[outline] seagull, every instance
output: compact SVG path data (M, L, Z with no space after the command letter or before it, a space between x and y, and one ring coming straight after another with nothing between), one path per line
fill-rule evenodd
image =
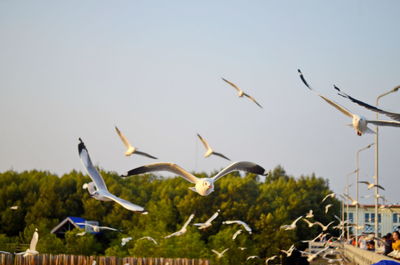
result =
M346 194L343 194L347 199L351 201L351 205L355 206L356 205L360 206L360 205L357 200L354 200L353 198Z
M270 262L269 261L274 259L277 258L277 255L275 255L271 257L265 259L265 263L266 265Z
M326 247L317 252L313 254L311 253L307 253L307 261L310 262L314 260L319 254L327 250L328 248L329 250L329 246Z
M196 223L193 225L198 226L199 226L198 229L205 229L211 226L213 224L211 223L219 214L220 210L216 210L218 211L212 215L205 223Z
M259 258L259 256L256 256L255 255L247 257L246 261L252 259Z
M287 251L285 250L279 250L282 252L286 254L287 256L288 257L292 255L293 250L295 250L294 244L292 245L291 246Z
M351 113L350 111L324 96L318 93L312 88L311 87L304 78L302 72L298 69L299 74L301 79L306 86L329 104L334 107L341 112L352 119L352 125L351 125L359 136L360 136L365 133L375 133L374 131L370 129L367 125L370 123L375 125L378 126L389 126L400 127L400 122L394 121L372 120L368 120L356 114Z
M334 221L332 221L326 225L326 226L321 223L317 221L317 222L314 223L318 225L324 230L322 231L326 231L330 225L334 223Z
M242 233L242 229L240 229L234 233L232 237L232 240L235 240L238 235Z
M317 224L315 222L313 223L308 220L304 218L302 220L306 222L308 225L310 229L312 227Z
M187 227L191 221L194 217L194 214L191 214L188 219L180 230L169 235L163 238L169 238L173 236L180 236L185 233L186 233L187 229Z
M198 178L192 174L188 172L176 164L172 163L156 163L143 166L128 171L127 176L121 176L124 177L155 171L166 171L177 174L182 177L189 182L195 184L195 186L188 188L194 191L203 196L207 196L214 191L214 182L231 172L236 171L244 171L256 174L263 175L265 174L265 169L255 163L243 161L241 162L235 162L231 164L219 172L218 174L211 178Z
M82 231L84 232L80 232L75 235L77 236L84 236L86 233L86 231Z
M224 249L222 252L219 252L213 249L211 251L216 254L218 259L222 258L225 252L229 250L229 248Z
M121 246L125 246L131 239L132 241L132 237L124 237L126 238L122 238L121 241Z
M223 224L238 224L243 226L246 231L248 231L249 234L252 234L252 230L249 225L242 221L238 220L227 220L229 221L224 221Z
M12 254L10 252L4 251L0 251L0 254Z
M311 242L315 242L317 239L322 238L326 235L329 233L327 233L321 232L321 233L314 238L315 239L309 240L304 240L301 242L306 243ZM305 220L304 218L303 220Z
M100 230L105 230L116 231L120 231L117 229L105 226L101 226L95 225L88 223L75 223L78 225L82 225L92 227L93 231L96 232L100 232Z
M242 252L244 250L248 248L244 247L238 247Z
M281 229L290 230L294 230L296 227L296 223L304 216L300 216L289 225L283 225L279 228Z
M216 155L228 160L231 161L230 159L221 153L220 153L213 151L213 150L206 140L198 134L197 135L203 144L206 149L207 149L204 155L205 159L206 158L212 155Z
M327 195L326 195L321 202L321 203L325 201L326 199L330 197L331 198L335 198L336 194L335 193L331 193Z
M358 183L363 183L367 185L368 187L368 189L372 189L374 187L381 188L379 189L385 190L382 186L372 183L371 183L367 181L358 181Z
M138 148L133 147L129 142L126 137L122 134L120 130L115 126L116 131L122 141L127 148L127 150L125 153L126 156L129 156L133 154L136 154L148 157L148 158L157 159L157 158L151 155L144 152L141 152L136 149Z
M10 209L13 210L18 210L19 206L17 205L13 206L11 206Z
M145 236L143 237L138 239L137 241L145 239L151 241L155 244L157 245L158 244L156 240L153 238L149 236Z
M329 204L325 206L325 214L327 214L330 207L334 205L333 204Z
M306 214L307 215L304 217L309 219L314 217L313 212L313 210L308 210L310 211Z
M114 195L109 192L105 183L102 177L92 163L87 149L81 138L78 138L80 142L78 146L79 155L82 163L93 182L86 185L84 184L88 189L89 192L92 197L98 200L105 201L110 201L112 200L129 210L134 211L143 212L144 208L142 207L120 198Z
M23 257L32 256L38 255L39 253L36 249L36 248L38 241L39 237L38 233L38 229L36 227L34 232L30 243L30 246L26 251L18 253L14 253L17 255L23 255Z
M374 106L368 104L364 102L352 97L344 92L335 85L334 84L334 88L338 91L339 91L338 95L339 95L350 100L355 103L368 109L375 112L383 114L393 119L393 120L400 121L400 113L395 113L386 111L378 108ZM399 86L394 89L398 90L400 87L400 86Z
M241 97L245 96L249 98L251 100L261 108L263 107L251 96L243 91L243 90L233 83L223 78L222 79L222 80L229 84L233 87L238 91L238 96Z

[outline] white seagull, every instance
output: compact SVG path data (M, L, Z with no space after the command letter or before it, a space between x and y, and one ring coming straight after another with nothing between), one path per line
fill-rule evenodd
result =
M77 225L81 225L88 226L92 228L94 232L100 232L102 230L119 231L118 229L113 228L105 226L101 226L95 225L88 223L76 223Z
M259 256L254 255L252 256L247 257L246 261L252 259L259 258Z
M335 85L334 84L334 88L338 91L339 91L339 95L350 100L355 103L368 109L375 112L383 114L397 121L400 121L400 113L395 113L386 111L378 108L374 106L370 105L351 96L347 94L340 89ZM397 90L400 88L400 86L396 86L392 91Z
M229 84L237 90L239 98L240 97L241 97L245 96L251 100L261 108L263 107L251 96L243 91L243 90L233 83L223 78L222 79L222 80Z
M300 70L298 70L301 79L306 86L329 104L334 107L341 112L352 119L352 125L351 125L359 136L360 136L364 133L373 133L375 132L372 130L367 126L369 123L373 124L377 126L389 126L400 127L400 122L396 121L373 120L367 120L367 119L356 114L351 113L350 111L324 96L318 93L312 88L311 87L304 78Z
M270 262L269 261L274 259L277 258L277 255L275 255L271 257L265 259L265 263L266 265Z
M330 225L334 223L334 221L332 221L326 225L323 225L323 224L319 222L315 222L315 224L319 225L323 230L324 231L326 231Z
M326 195L321 202L321 203L325 201L326 199L330 197L331 198L335 198L336 194L335 193L331 193L327 195Z
M300 216L289 225L283 225L279 228L281 229L290 230L292 230L296 228L296 223L304 216Z
M236 239L238 235L242 233L242 229L240 229L234 233L232 237L232 240L235 240Z
M153 238L149 236L145 236L143 237L138 239L137 241L146 239L147 240L151 241L152 242L157 245L158 244L156 240Z
M187 227L191 221L194 217L194 214L191 214L188 219L180 230L169 235L163 238L169 238L173 236L180 236L185 233L186 233L187 229Z
M207 196L214 191L214 182L220 178L234 171L244 171L256 174L262 175L265 173L265 169L255 163L243 161L241 162L235 162L231 164L219 172L218 174L211 178L198 178L192 174L188 172L176 164L172 163L156 163L143 166L128 171L127 176L121 176L124 177L140 174L157 171L166 171L177 174L182 177L189 182L195 184L195 186L188 188L194 191L203 196Z
M19 206L17 205L13 206L11 206L10 209L13 210L18 210Z
M132 241L132 237L124 237L126 238L122 238L121 241L121 246L125 246L131 239Z
M227 220L229 221L224 221L223 224L238 224L243 226L246 231L250 234L252 234L252 230L249 225L242 221L238 220Z
M225 253L225 252L229 250L229 248L224 249L222 252L219 252L213 249L211 251L216 254L218 259L222 258Z
M230 161L231 161L230 159L221 153L215 152L208 143L205 139L198 134L197 135L203 144L206 149L206 153L205 151L204 156L206 158L212 155L220 156L221 157Z
M30 244L29 248L26 251L18 253L14 253L17 255L23 255L23 257L32 256L39 254L39 253L36 249L36 248L38 241L39 237L38 233L38 229L36 228L34 233L33 234Z
M212 221L219 215L220 210L216 210L218 211L216 212L204 223L196 223L193 225L198 226L199 226L198 229L205 229L211 226L212 225Z
M351 201L351 205L355 206L356 205L360 206L360 205L357 200L354 200L353 198L346 194L343 194L347 199Z
M314 217L312 208L311 210L308 210L310 211L306 214L305 218L309 219Z
M327 214L329 210L329 208L333 206L333 204L329 204L325 206L325 214Z
M302 252L305 253L307 254L307 261L310 262L314 260L318 255L325 251L329 249L329 246L326 247L315 253L310 253Z
M133 154L136 154L148 157L148 158L157 159L157 158L149 154L144 152L138 151L138 149L132 146L126 137L122 134L120 130L115 126L116 131L122 141L127 148L127 150L125 153L126 156L129 156Z
M279 250L282 252L286 254L287 256L288 257L292 255L293 250L295 250L294 244L292 244L290 248L287 250Z
M308 220L304 218L302 220L308 224L309 228L314 227L312 226L317 225L314 221L314 223L309 221L310 220Z
M371 183L367 181L358 181L358 183L362 183L367 185L368 187L366 188L371 189L374 187L381 188L379 189L385 190L382 186L372 183Z
M88 189L89 192L92 197L98 200L105 201L114 201L122 206L127 209L133 211L143 212L144 208L142 207L120 198L114 195L109 192L105 183L102 177L93 164L90 158L88 151L80 137L79 139L80 142L78 146L79 155L82 163L93 182L85 185Z

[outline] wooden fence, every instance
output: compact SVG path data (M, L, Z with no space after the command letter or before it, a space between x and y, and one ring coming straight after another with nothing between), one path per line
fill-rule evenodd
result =
M64 255L40 254L40 255L24 257L20 255L6 254L0 254L0 265L93 265L93 261L96 261L95 265L167 265L210 265L209 260L203 259L196 259L178 258L174 259L170 258L148 258L126 257L122 258L116 257L90 256Z

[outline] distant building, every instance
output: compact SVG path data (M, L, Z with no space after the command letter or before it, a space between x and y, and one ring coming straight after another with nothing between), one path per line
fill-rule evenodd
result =
M86 226L82 223L86 223L94 225L100 224L96 221L89 221L83 218L79 217L67 217L51 230L51 233L58 235L63 237L67 231L70 231L76 228L79 229L84 229L86 232L94 234L99 234L95 232L94 232L92 227L88 226Z
M400 230L400 205L391 205L390 208L378 208L378 233L382 236L388 233L391 233L396 230ZM358 215L359 225L364 227L363 229L359 229L359 233L375 233L375 205L361 205L363 206L358 208ZM352 205L349 205L349 217L350 223L356 223L356 207ZM345 207L345 214L346 212L346 206Z

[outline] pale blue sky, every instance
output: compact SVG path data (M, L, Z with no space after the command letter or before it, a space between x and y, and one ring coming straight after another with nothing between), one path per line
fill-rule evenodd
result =
M355 151L374 141L373 135L358 136L346 125L350 120L304 87L297 74L297 68L301 68L309 82L322 93L355 112L373 119L376 115L337 96L331 87L334 83L350 94L373 104L376 96L400 84L400 40L398 14L400 1L132 1L1 1L0 6L0 122L2 128L0 140L0 171L40 169L62 174L74 169L82 170L77 151L78 136L83 138L95 163L106 169L124 173L128 170L155 161L141 157L123 157L124 148L113 129L115 124L141 150L159 157L161 161L174 162L189 170L209 172L226 166L228 162L218 157L202 158L203 148L196 136L197 132L207 139L214 148L235 160L255 161L269 170L281 164L289 175L314 174L328 179L336 192L343 192L346 173L355 169ZM398 187L400 128L381 128L381 183L388 189L384 193L393 202L400 201ZM373 149L361 153L361 179L373 180ZM238 98L234 89L223 82L221 77L231 80L257 99L265 107L261 109L247 99ZM385 97L380 103L383 108L400 112L400 93ZM362 186L361 194L370 193Z

